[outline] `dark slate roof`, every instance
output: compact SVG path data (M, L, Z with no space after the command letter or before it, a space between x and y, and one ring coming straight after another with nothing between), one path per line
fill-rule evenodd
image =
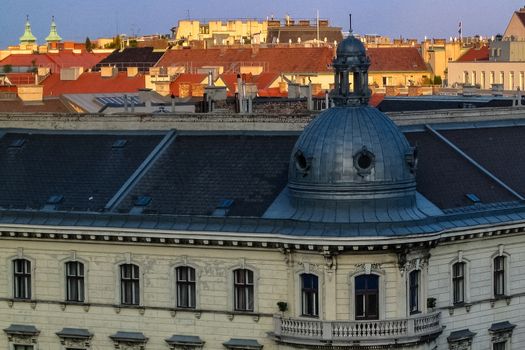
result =
M99 69L103 66L114 65L121 70L127 67L138 67L140 71L147 71L148 68L154 66L161 58L164 52L157 52L151 47L145 47L141 48L126 48L122 51L116 50L96 65L95 70Z
M90 338L94 335L87 330L88 329L68 328L63 328L61 331L56 333L56 335L62 338Z
M480 97L445 96L436 96L397 96L393 97L389 96L384 98L377 106L378 109L383 112L397 112L416 111L429 110L452 109L462 109L476 107L476 108L487 107L508 107L512 106L513 100L509 98L503 97L484 96Z
M221 200L233 200L228 216L261 216L285 186L287 182L287 174L290 155L297 136L210 135L196 136L177 136L175 140L140 181L118 209L122 212L129 212L136 197L145 195L152 198L150 205L146 208L147 212L166 214L193 215L210 215L220 204Z
M0 139L0 207L43 209L51 195L63 196L63 200L56 206L58 210L102 211L104 206L143 161L162 138L160 134L147 135L121 134L108 135L98 134L33 133L8 133ZM121 138L128 141L124 148L112 148L113 143ZM20 148L10 147L15 140L24 140Z
M16 334L20 335L31 336L37 335L41 332L33 325L29 325L11 324L8 328L4 329L4 332L8 334Z
M475 204L467 198L465 194L475 194L484 203L507 202L517 200L514 196L479 170L456 152L449 146L427 131L422 132L409 132L404 134L413 146L417 146L419 159L416 177L418 191L441 209L455 208L469 206ZM446 134L443 130L439 132Z
M439 132L455 144L475 160L499 178L514 190L525 196L525 157L525 126L514 126L510 127L472 128L453 130L444 130Z
M115 334L110 336L111 339L115 341L128 342L140 343L144 343L148 341L148 338L141 332L131 332L119 331Z
M462 340L471 339L477 334L473 332L472 332L468 329L462 329L464 330L455 331L450 333L449 337L447 337L448 342L457 342Z
M505 321L503 322L493 323L489 329L490 332L494 333L509 332L513 330L516 326L515 324L511 324L509 321Z
M257 340L253 339L245 339L231 338L230 340L222 344L227 348L230 349L241 349L245 350L248 349L250 350L255 349L262 349L263 345L259 344Z
M173 336L167 339L166 340L167 343L171 345L175 345L194 346L201 346L205 343L199 336L179 335L173 335Z

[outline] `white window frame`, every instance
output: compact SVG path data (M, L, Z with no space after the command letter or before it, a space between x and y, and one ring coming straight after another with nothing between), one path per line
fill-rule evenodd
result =
M173 289L174 307L184 309L190 310L194 310L198 308L199 304L199 269L195 265L191 264L183 263L185 264L178 264L171 266L173 277L172 282ZM182 307L178 306L178 286L177 269L180 268L190 268L194 269L195 273L195 292L194 290L195 296L195 305L192 307Z
M60 274L63 278L63 288L61 288L61 300L67 303L77 303L73 301L67 301L67 287L66 264L69 262L81 262L84 266L84 300L82 304L89 304L89 262L82 258L77 257L76 252L72 252L70 256L59 261L59 268Z
M366 264L365 265L365 271L355 271L349 275L349 292L350 297L349 308L349 315L351 320L355 320L355 278L361 275L372 274L379 276L379 286L378 290L379 294L378 302L379 306L378 315L379 315L378 320L386 320L386 273L381 270L373 268L371 264ZM368 265L371 267L366 267Z
M8 280L6 286L8 290L7 294L11 300L22 302L28 301L32 301L36 300L36 295L37 287L35 282L36 260L25 254L24 254L22 249L19 249L19 253L15 256L8 257L6 265L7 269ZM19 259L23 259L28 260L31 264L31 274L30 278L31 284L31 294L29 299L15 299L14 294L14 261Z
M500 245L497 253L490 256L491 262L490 264L491 268L491 295L492 299L500 298L504 298L511 295L511 287L510 278L511 274L510 271L510 267L511 255L505 251L503 246ZM495 258L500 256L504 257L504 289L505 293L501 296L496 296L494 292L495 287L494 272L495 267L494 262Z
M450 305L455 306L459 306L470 302L470 261L462 256L462 252L459 252L458 257L452 260L449 264L449 275ZM454 297L453 286L454 288L453 279L453 268L454 264L459 262L465 263L463 272L464 276L464 298L463 302L459 303L454 303Z
M232 266L228 269L227 274L227 279L228 303L227 301L228 309L233 313L259 313L259 303L258 299L259 295L259 286L260 272L255 266L247 264L243 262L243 263ZM234 271L239 269L247 269L253 272L253 311L235 310L235 296L234 275Z
M144 275L145 271L141 263L131 259L126 259L128 260L116 262L114 269L115 290L114 297L115 305L117 305L124 308L129 307L131 308L136 307L143 307L145 302L144 297ZM122 299L121 274L121 265L131 264L139 266L139 304L134 305L132 304L122 304Z

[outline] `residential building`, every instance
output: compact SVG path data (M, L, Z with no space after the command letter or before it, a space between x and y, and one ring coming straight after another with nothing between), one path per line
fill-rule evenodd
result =
M514 12L506 28L503 36L506 38L513 39L521 40L525 39L525 8L521 8Z

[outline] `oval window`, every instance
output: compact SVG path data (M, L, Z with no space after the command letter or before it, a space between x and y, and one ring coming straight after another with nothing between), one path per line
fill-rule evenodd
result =
M362 176L370 174L375 162L375 155L366 148L364 145L361 150L354 155L354 166L358 171L358 175Z

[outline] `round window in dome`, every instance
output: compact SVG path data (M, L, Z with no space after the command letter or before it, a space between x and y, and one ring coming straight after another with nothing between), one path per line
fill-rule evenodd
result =
M296 169L305 176L307 175L310 169L311 163L311 159L307 158L301 150L299 150L294 154L294 158Z
M353 156L354 162L354 167L357 169L360 176L364 176L370 174L373 167L375 163L375 157L373 153L368 150L364 145L363 148Z

